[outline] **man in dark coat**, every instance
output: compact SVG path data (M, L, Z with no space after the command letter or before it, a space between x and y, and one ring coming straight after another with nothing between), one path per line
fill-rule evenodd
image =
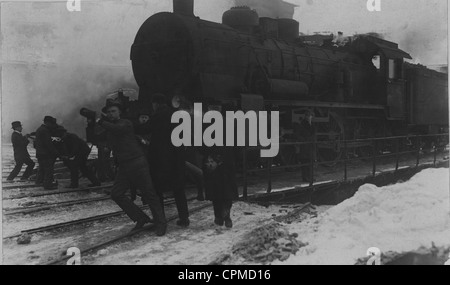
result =
M152 103L154 112L149 125L151 137L149 151L150 171L155 183L155 186L162 204L163 204L163 192L173 191L179 217L177 224L182 227L186 227L190 225L188 208L186 196L184 191L185 177L185 152L184 147L175 147L171 140L171 136L174 126L171 122L171 118L174 110L167 105L166 97L162 94L153 94Z
M145 110L141 110L138 114L137 120L134 121L134 132L138 141L138 142L142 149L146 158L148 159L150 140L151 135L150 134L149 121L150 117L150 113ZM131 201L135 201L138 194L138 189L132 186L131 191ZM141 194L138 195L141 196L143 204L147 204L147 200L146 202L144 197L143 199Z
M24 173L21 178L21 180L27 180L31 175L34 168L35 164L31 159L27 149L27 145L29 144L28 135L22 135L22 127L21 122L17 121L12 123L13 132L11 138L13 146L14 153L14 157L16 164L14 168L10 174L7 179L9 181L13 181L22 169L23 164L28 165Z
M117 104L109 104L102 111L107 114L107 118L96 119L96 123L106 130L108 143L112 146L113 154L117 162L118 170L111 193L112 198L136 224L135 230L141 229L147 223L151 222L150 218L125 195L131 186L137 187L142 193L149 205L156 227L156 233L159 237L165 234L167 226L165 217L163 207L160 203L159 198L153 186L153 183L150 175L148 163L140 146L139 146L134 133L132 122L121 118L121 105Z
M213 205L215 218L214 223L220 226L225 225L228 229L233 226L230 213L233 201L237 200L239 196L238 190L235 178L235 169L233 159L233 152L231 148L225 147L216 147L214 148L210 148L205 151L205 166L204 176L206 192L206 199L212 201Z
M57 128L56 119L50 116L46 116L44 119L44 124L39 127L36 132L35 149L36 147L36 156L38 160L39 166L37 184L43 183L44 189L49 190L53 190L57 189L57 185L54 181L53 175L54 171L54 165L57 158L59 154L55 146L52 141L52 132Z
M87 141L91 143L97 147L97 158L95 162L95 166L98 179L102 182L113 181L115 176L112 165L113 163L111 159L111 149L107 144L107 140L106 131L95 123L95 118L87 118L87 124L86 133ZM94 114L95 117L95 111Z
M203 176L202 167L203 159L201 156L201 147L189 147L185 149L185 153L184 155L186 160L185 163L185 179L189 179L196 184L197 188L197 200L204 201L204 194ZM175 95L172 99L172 106L174 112L179 111L187 111L189 114L190 105L187 101L184 96L180 95ZM193 118L192 121L193 124Z
M294 136L297 141L302 142L311 142L308 144L303 144L299 146L299 159L302 166L302 177L304 182L311 183L311 163L313 163L314 153L314 149L312 143L315 139L315 128L312 122L314 116L313 112L308 110L305 114L304 119L298 124L294 124Z
M91 150L87 143L76 135L71 133L68 133L66 129L62 128L59 132L59 136L61 137L63 145L63 156L64 163L69 169L71 173L71 183L68 188L79 188L79 172L81 172L83 176L89 179L92 184L88 185L88 187L92 187L101 186L100 182L96 176L87 166L87 160Z
M134 125L134 131L137 138L146 156L148 156L149 150L150 140L151 136L150 131L150 113L144 110L142 110L138 113L138 117L137 121Z

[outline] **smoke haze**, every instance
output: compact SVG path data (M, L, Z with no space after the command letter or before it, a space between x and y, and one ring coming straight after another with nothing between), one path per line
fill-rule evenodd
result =
M157 12L172 11L172 0L119 0L97 1L81 0L81 12L67 12L65 0L57 2L1 2L2 68L2 137L4 142L9 143L9 139L12 121L22 121L25 134L37 130L45 115L52 115L70 131L84 137L85 121L79 114L80 108L86 107L98 110L105 103L105 95L119 88L127 88L138 89L132 73L131 63L129 59L131 46L138 29L146 19ZM233 0L224 1L196 0L195 13L205 19L213 21L221 21L222 12L234 5Z
M374 32L382 35L385 39L398 43L400 48L411 54L414 62L426 65L447 64L448 36L448 22L447 17L448 9L446 0L381 0L382 6L382 12L369 12L366 7L367 0L342 0L338 1L322 0L288 0L288 2L298 5L294 18L300 22L300 31L308 34L325 31L336 33L341 30L347 35L352 35L356 33L365 33Z
M153 14L162 11L172 11L172 0L135 0L81 1L81 12L67 12L65 0L58 2L52 1L2 2L0 7L1 17L1 43L2 137L8 143L12 121L19 120L24 123L24 132L28 133L36 130L45 115L52 115L70 131L84 136L85 120L77 113L82 106L97 109L104 103L104 95L119 88L137 88L133 75L129 58L130 49L137 31L144 21ZM288 0L296 6L294 18L300 22L300 32L311 33L318 31L342 31L346 34L373 32L381 34L387 39L399 43L401 48L411 54L417 62L425 64L447 64L447 0L382 0L382 13L368 13L365 0ZM257 10L260 16L288 17L294 10L274 0L195 0L195 14L203 19L221 23L222 13L235 5L247 5Z

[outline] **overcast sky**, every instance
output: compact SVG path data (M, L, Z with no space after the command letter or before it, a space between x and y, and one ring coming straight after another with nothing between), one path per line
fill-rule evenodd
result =
M300 6L296 10L295 18L300 22L300 32L309 33L327 31L335 32L342 31L346 34L376 32L384 34L387 39L400 43L401 48L407 51L422 64L442 64L447 62L448 25L447 20L448 9L446 0L381 0L382 12L369 12L366 7L367 0L288 0L286 1Z
M84 121L77 113L81 106L91 107L94 102L102 104L102 96L119 87L130 88L137 88L132 72L129 57L130 48L138 29L146 19L155 13L163 11L172 11L172 0L81 0L82 11L70 13L66 8L66 0L0 0L1 25L0 58L2 62L2 119L3 134L10 135L10 121L21 120L25 123L26 131L34 130L41 122L43 115L51 114L55 116L64 124L80 135L84 129ZM384 34L387 39L399 43L401 48L412 55L415 61L426 65L443 64L447 62L447 0L382 0L382 11L370 13L366 8L367 0L286 0L299 6L296 10L295 17L300 23L300 31L304 33L342 31L349 36L355 33L377 32ZM195 0L195 13L199 18L221 23L223 13L235 4L235 0Z

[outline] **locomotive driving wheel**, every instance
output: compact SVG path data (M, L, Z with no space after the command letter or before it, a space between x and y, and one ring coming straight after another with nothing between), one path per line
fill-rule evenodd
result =
M345 136L344 121L341 116L333 112L329 112L329 122L325 123L318 123L316 136L317 136L317 152L319 161L324 162L326 166L334 166L340 160L343 155L344 149L344 143L343 143Z

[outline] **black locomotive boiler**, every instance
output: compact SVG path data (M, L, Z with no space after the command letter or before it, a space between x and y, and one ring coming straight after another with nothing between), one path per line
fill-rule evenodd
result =
M370 35L357 35L336 43L326 39L320 46L312 43L309 37L299 37L299 22L289 19L260 18L256 12L247 7L235 7L224 13L222 23L206 21L194 16L193 9L193 0L174 0L174 13L165 12L156 14L147 19L139 29L131 50L131 57L134 75L139 87L139 104L150 105L151 95L158 91L170 96L180 96L191 102L203 102L219 106L224 109L259 110L279 110L282 115L281 127L288 133L293 123L299 120L307 109L314 111L316 123L318 127L317 140L333 142L319 144L319 151L329 159L335 159L341 152L343 140L411 134L434 134L448 132L448 84L447 75L429 69L423 66L405 63L404 58L411 59L409 54L399 49L398 44Z

